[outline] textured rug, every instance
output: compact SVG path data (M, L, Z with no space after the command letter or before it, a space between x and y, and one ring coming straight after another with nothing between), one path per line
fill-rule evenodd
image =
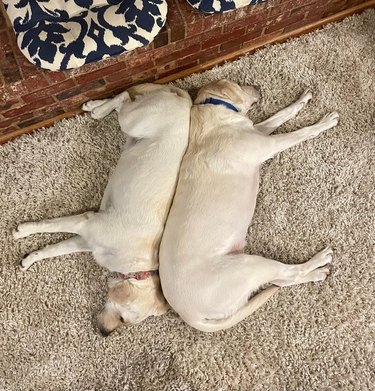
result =
M186 326L172 310L163 317L151 318L139 325L123 328L106 339L99 336L95 328L94 319L104 302L106 290L106 272L94 263L91 254L78 254L41 262L24 274L16 266L24 254L66 237L58 234L38 235L18 241L11 239L10 230L19 222L67 215L98 207L109 173L116 163L123 141L114 114L99 122L83 116L57 123L53 128L22 137L0 147L0 287L1 291L0 340L0 391L143 390L293 390L371 390L375 385L374 320L375 154L374 112L375 26L375 11L368 11L287 43L260 50L256 54L177 82L180 87L193 90L213 79L228 78L241 83L259 85L262 92L262 102L249 116L257 120L263 119L294 101L306 87L311 87L314 97L310 104L297 118L281 128L279 132L288 132L316 121L326 113L337 109L341 116L339 125L315 139L284 152L263 166L261 187L255 216L249 230L247 251L290 263L301 263L328 244L335 250L332 274L324 283L308 284L281 289L265 306L234 328L214 334L204 334Z

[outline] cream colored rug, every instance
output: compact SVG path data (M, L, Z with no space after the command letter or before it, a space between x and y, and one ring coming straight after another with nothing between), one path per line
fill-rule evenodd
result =
M279 131L291 131L316 121L325 113L337 110L341 117L339 126L315 139L283 153L263 166L261 187L256 213L249 232L247 251L291 263L301 263L328 244L335 250L332 273L326 282L284 288L251 317L232 329L214 334L204 334L186 326L173 311L162 317L149 319L142 324L126 328L105 339L96 332L94 320L104 301L106 290L106 272L94 263L91 255L73 255L40 263L25 273L18 272L17 264L24 254L61 239L61 235L39 235L15 242L9 232L19 222L67 215L98 207L109 173L116 163L123 140L114 115L98 122L85 116L60 122L52 128L22 137L0 147L0 282L1 296L0 335L0 391L145 390L247 390L252 391L373 390L375 386L374 327L375 155L375 134L374 129L375 11L369 11L285 44L267 48L240 60L175 83L185 88L194 89L211 80L225 78L239 82L260 85L263 97L260 106L249 115L256 119L262 119L293 102L307 86L312 89L314 97L306 110Z

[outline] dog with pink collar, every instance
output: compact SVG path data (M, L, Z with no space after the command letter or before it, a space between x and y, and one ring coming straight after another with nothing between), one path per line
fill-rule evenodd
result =
M126 144L118 163L108 182L99 211L38 222L27 222L19 225L13 233L15 240L37 233L52 232L67 232L77 234L71 238L36 251L26 256L20 263L20 270L25 271L32 265L41 260L75 252L92 252L95 261L110 271L108 299L103 310L98 317L98 325L102 335L107 335L124 323L137 323L152 315L160 315L166 312L169 307L162 294L157 270L159 266L158 257L159 245L176 186L181 161L188 143L191 99L188 93L173 86L150 84L143 84L132 88L111 99L89 101L82 107L94 118L102 118L116 109L121 128L127 137Z

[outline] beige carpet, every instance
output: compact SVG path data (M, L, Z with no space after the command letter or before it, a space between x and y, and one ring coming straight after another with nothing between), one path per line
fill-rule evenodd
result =
M91 255L74 255L40 263L24 274L17 270L17 263L25 253L61 239L61 235L39 235L15 242L8 231L19 222L72 214L98 206L110 171L115 165L123 141L114 115L99 122L83 117L60 122L53 128L20 138L0 148L0 281L1 297L0 336L0 391L141 390L247 390L252 391L373 390L375 386L374 328L375 180L374 86L375 52L374 47L375 11L369 11L288 43L261 50L254 55L178 82L181 87L193 89L211 80L225 77L243 83L255 83L261 87L263 98L260 106L251 115L258 119L264 118L294 101L307 86L313 89L314 99L304 112L280 131L290 131L317 120L324 114L333 110L339 111L341 118L339 126L316 139L282 153L264 166L257 210L249 232L248 251L292 263L301 263L326 245L334 246L335 254L332 274L326 282L282 289L267 305L236 327L216 334L204 334L187 327L173 311L162 317L149 319L140 325L125 328L106 339L97 334L93 321L96 313L102 306L106 289L106 273L92 261Z

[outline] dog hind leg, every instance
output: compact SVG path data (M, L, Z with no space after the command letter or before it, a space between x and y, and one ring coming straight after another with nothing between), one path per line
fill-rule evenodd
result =
M279 287L293 285L313 281L324 281L330 270L324 266L332 262L332 252L331 248L326 248L304 263L296 265L292 264L286 264L259 256L242 254L234 255L228 255L210 260L210 273L203 269L193 276L200 290L199 297L206 297L205 306L206 319L185 320L192 326L203 331L215 331L231 327L252 313L262 305L276 292ZM250 294L265 284L273 284L272 286L263 290L248 300ZM218 317L225 312L232 314L227 317Z
M286 267L280 268L278 277L270 281L270 283L280 286L287 286L316 281L324 281L329 273L329 268L323 267L332 262L332 256L333 252L331 248L328 247L315 255L312 259L302 264L296 265L283 265Z
M37 222L28 222L20 224L13 232L14 239L24 238L30 235L38 233L48 233L65 232L79 234L83 232L84 226L97 214L94 212L85 212L85 213L78 215L63 217Z
M280 288L276 286L270 286L257 294L253 297L242 307L236 312L232 315L228 317L220 319L204 319L193 323L192 326L202 331L207 332L213 332L225 329L232 327L250 315L254 312L269 300Z
M90 101L85 103L82 107L83 110L91 112L91 117L95 119L99 119L103 118L109 114L114 110L119 111L122 105L126 100L130 100L129 92L125 91L111 99L100 100L96 101Z
M97 107L98 107L110 101L111 100L109 97L108 99L96 100L91 100L83 104L81 108L82 108L83 111L90 112Z
M39 250L35 251L31 253L21 260L19 267L21 271L25 271L36 262L47 258L51 258L71 253L78 252L84 252L91 251L84 239L78 236L76 236L60 242L55 244L49 245Z

